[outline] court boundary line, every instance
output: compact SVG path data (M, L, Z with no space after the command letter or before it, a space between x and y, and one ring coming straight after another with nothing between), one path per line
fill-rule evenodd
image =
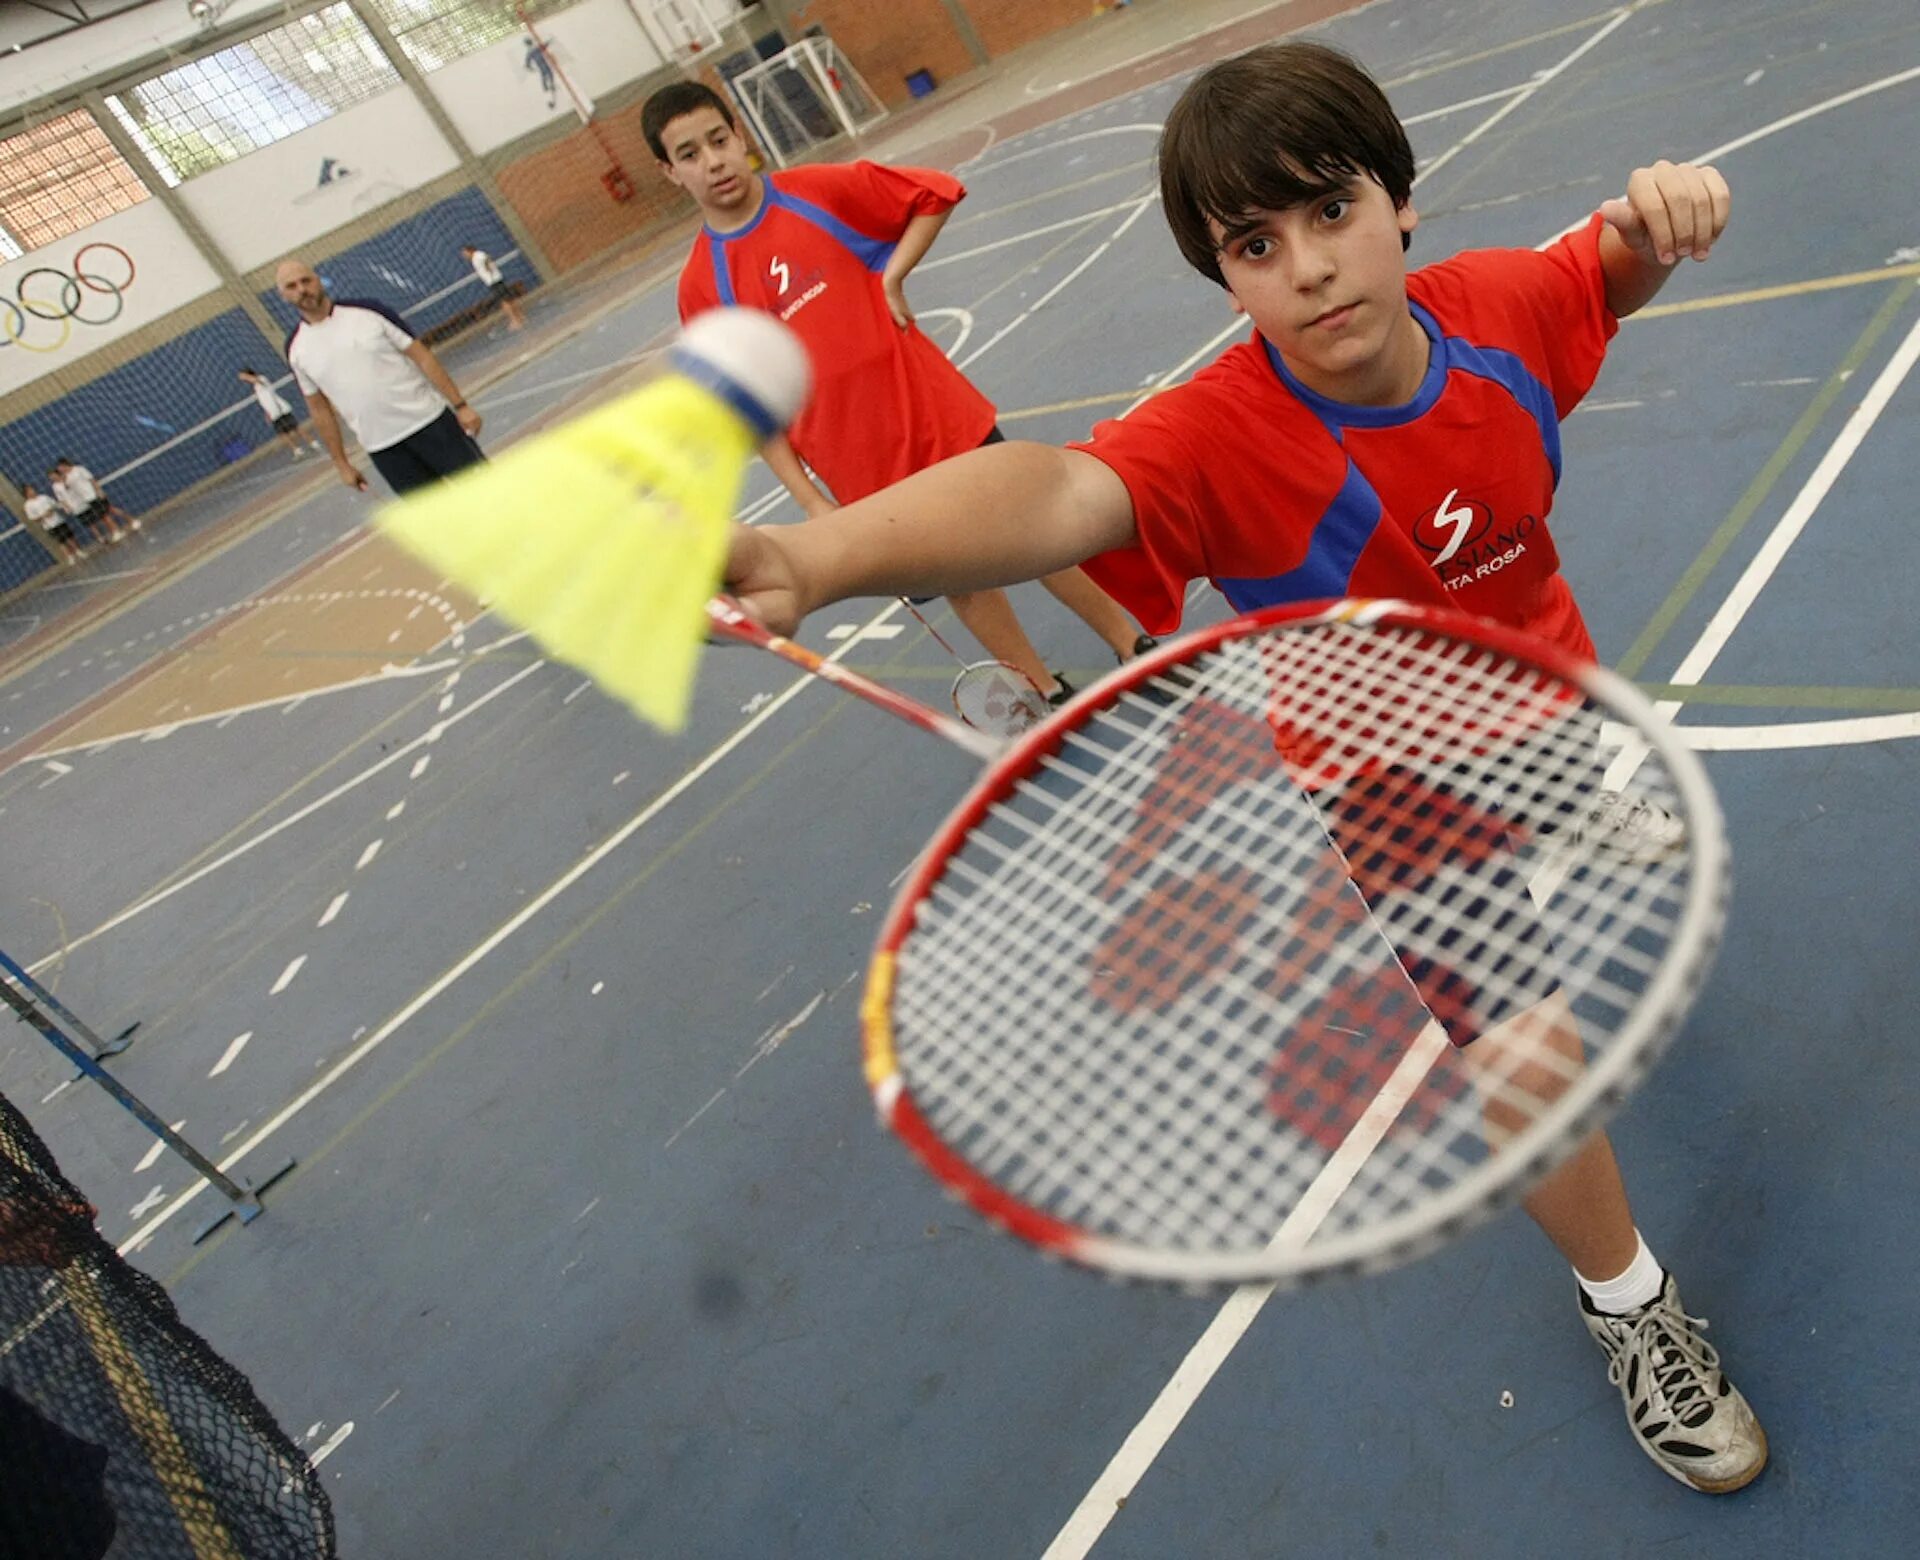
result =
M142 898L27 968L34 975L53 963L142 914L300 822L371 779L418 748L428 744L548 663L544 659L535 661L457 711L436 722L426 730L365 769L234 848L160 890Z
M590 851L466 956L451 967L240 1144L218 1167L226 1170L264 1142L361 1060L506 941L517 931L704 776L802 691L820 685L819 678L804 673L759 709L617 831ZM290 818L139 905L131 907L48 958L60 957L221 867L241 849L251 849L290 822ZM155 1232L210 1184L199 1178L130 1235L119 1248L124 1256L145 1247ZM896 599L882 606L827 659L838 661L863 642L869 630L887 623L901 608ZM1105 253L1151 203L1146 199L1095 251L1093 259ZM421 742L435 740L450 718L374 767L381 768ZM779 484L748 508L766 510L788 495ZM998 291L1066 246L1064 242L992 289ZM491 697L548 663L543 658L486 695ZM1088 268L1084 262L1040 301L1049 301ZM996 334L965 361L973 361L1011 333L1011 327ZM369 770L335 791L358 784L375 771ZM1016 324L1030 319L1039 304L1023 311ZM308 812L332 799L331 793L302 810ZM484 698L460 712L462 718L485 702Z
M824 686L819 678L804 672L619 828L610 834L327 1069L217 1164L224 1172L234 1167L469 972L709 773L804 691ZM158 1231L211 1184L198 1178L117 1246L121 1255L129 1256L144 1248ZM869 628L883 624L901 610L897 601L884 604L865 624ZM838 662L864 641L858 633L825 659ZM529 673L549 663L538 661L488 695L499 692ZM382 763L398 760L398 752Z
M1274 1292L1272 1284L1240 1286L1221 1306L1043 1553L1042 1560L1084 1560L1159 1456ZM1623 785L1646 759L1644 743L1625 748L1610 767L1607 784ZM1806 120L1822 108L1819 104L1762 128L1766 134ZM1763 138L1757 131L1693 160L1704 161ZM1920 325L1917 321L1907 341L1914 350L1901 372L1901 379L1920 353ZM1641 6L1628 6L1604 29L1609 33ZM1562 62L1563 67L1586 52L1594 40L1588 40ZM1520 97L1497 112L1503 118L1526 100ZM1536 86L1547 86L1561 66L1537 79ZM1836 447L1859 416L1858 410L1834 441ZM1894 365L1890 363L1868 395L1876 393ZM1675 703L1656 706L1667 717L1681 706ZM1841 96L1849 103L1866 94L1857 89ZM1878 415L1878 408L1860 430L1860 439ZM1438 168L1451 158L1449 153L1429 167ZM1920 67L1900 78L1920 76ZM1844 457L1832 473L1835 480ZM1737 627L1737 616L1726 630ZM1468 136L1477 140L1479 128Z

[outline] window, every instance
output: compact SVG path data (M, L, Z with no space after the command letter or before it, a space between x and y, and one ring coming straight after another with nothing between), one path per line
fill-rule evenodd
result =
M369 0L372 9L381 17L412 64L423 73L430 72L458 58L515 35L524 36L520 17L536 18L566 9L579 0L522 0L519 5L500 0Z
M400 76L348 5L336 4L168 71L106 100L170 186L263 148L400 85Z
M117 153L93 118L84 110L73 110L0 142L0 259L9 259L51 243L148 198L149 192L136 171Z

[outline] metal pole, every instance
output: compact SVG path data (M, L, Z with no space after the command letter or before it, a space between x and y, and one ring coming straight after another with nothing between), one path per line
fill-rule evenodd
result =
M11 960L0 956L14 980L0 979L0 998L24 1021L32 1025L85 1075L94 1081L228 1200L232 1208L201 1229L194 1238L200 1241L228 1217L235 1216L245 1225L264 1211L257 1194L293 1168L291 1159L256 1186L251 1181L234 1181L170 1127L87 1052L59 1029L47 1009L40 1005L51 996ZM64 1014L66 1010L54 1000L50 1005Z
M0 950L0 968L16 980L52 1013L64 1021L75 1034L93 1048L93 1060L98 1061L125 1051L131 1043L132 1035L139 1026L139 1020L130 1025L110 1042L104 1041L23 968Z
M126 163L137 172L152 198L168 213L220 279L221 286L275 351L281 350L286 330L268 311L175 188L169 186L152 165L144 151L106 103L104 94L96 88L81 93L79 101L107 140Z

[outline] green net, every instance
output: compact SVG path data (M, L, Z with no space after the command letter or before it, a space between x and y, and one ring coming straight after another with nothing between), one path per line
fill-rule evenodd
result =
M331 1509L315 1469L275 1422L246 1379L182 1322L162 1286L126 1263L94 1229L91 1210L18 1111L0 1096L0 1557L39 1560L133 1556L145 1560L307 1560L336 1554Z

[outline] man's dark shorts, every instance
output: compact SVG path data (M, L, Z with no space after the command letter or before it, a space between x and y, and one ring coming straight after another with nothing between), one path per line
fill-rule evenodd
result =
M391 447L368 452L373 465L397 495L430 485L465 468L484 462L485 458L476 441L462 429L451 407L432 422Z

